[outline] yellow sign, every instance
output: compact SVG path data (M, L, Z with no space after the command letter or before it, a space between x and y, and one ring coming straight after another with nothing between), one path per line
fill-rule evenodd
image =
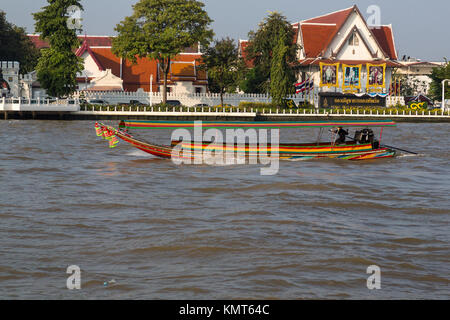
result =
M367 64L367 88L368 92L378 92L386 86L386 64L381 64L377 65L373 64Z
M361 88L361 73L362 65L347 65L343 64L342 66L344 75L343 83L342 87L344 92L354 93L359 91L357 90Z
M321 78L320 82L320 86L323 87L338 87L339 85L339 63L331 64L320 63Z
M426 109L426 102L420 102L422 103L416 102L418 103L411 103L409 107L413 110L419 110Z

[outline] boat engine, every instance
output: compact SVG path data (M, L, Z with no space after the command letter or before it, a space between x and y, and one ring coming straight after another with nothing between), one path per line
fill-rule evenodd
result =
M360 132L356 132L359 133L358 139L359 138L361 139L357 140L359 143L364 144L372 144L372 148L375 149L379 149L380 145L380 143L379 141L375 139L375 136L373 130L369 129L365 129ZM356 133L355 135L355 141L356 139Z

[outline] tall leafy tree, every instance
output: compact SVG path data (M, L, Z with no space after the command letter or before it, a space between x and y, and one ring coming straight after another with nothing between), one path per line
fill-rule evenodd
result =
M33 71L36 65L39 54L39 50L37 50L29 38L27 37L25 29L17 26L7 21L5 12L0 11L0 60L5 61L16 61L20 63L20 73L27 73Z
M34 14L36 32L40 33L40 38L48 42L51 48L42 50L42 55L38 62L36 70L39 82L47 91L47 95L60 97L70 95L76 90L77 82L77 74L83 70L83 66L82 59L75 55L75 50L81 45L76 33L82 31L69 26L68 22L69 16L68 9L72 6L76 6L82 10L83 8L79 0L47 0L49 4L41 9L43 10Z
M438 101L442 100L442 81L446 79L450 79L450 62L447 61L445 65L441 67L434 68L431 75L429 76L432 80L432 83L430 85L430 94L433 99ZM450 88L446 83L445 90L445 99L450 99Z
M214 42L214 46L208 47L203 56L203 63L208 73L208 78L210 91L220 93L221 104L223 107L223 95L227 92L234 92L237 86L239 57L238 56L238 50L236 45L232 39L226 38L227 39L217 40Z
M251 31L249 34L249 45L246 49L247 59L252 60L256 70L253 75L258 74L262 76L250 79L254 82L257 79L259 83L253 83L253 86L264 88L269 92L270 86L266 84L270 81L270 77L272 66L272 62L274 51L279 42L279 38L283 37L285 46L287 47L286 58L287 63L291 66L295 65L297 61L297 55L298 45L294 42L295 33L292 26L283 15L277 12L271 12L260 24L257 32ZM295 75L292 71L289 75L292 86L295 82Z
M194 0L140 0L133 8L133 14L122 21L115 29L118 33L117 37L113 39L113 52L120 57L128 59L135 63L138 57L156 59L159 63L164 80L163 93L163 103L167 102L167 80L171 61L186 48L199 43L205 46L209 44L213 36L213 32L209 27L212 21L204 9L204 3Z
M268 78L266 77L258 66L252 68L248 68L245 64L241 64L239 70L239 89L246 93L257 93L261 94L266 93L270 90L268 90L270 82Z
M274 47L273 55L271 63L271 74L270 91L272 98L274 104L278 105L282 105L283 100L288 94L292 94L294 87L292 81L292 70L289 66L287 61L289 52L289 47L286 43L285 34L281 34L281 35L275 48Z

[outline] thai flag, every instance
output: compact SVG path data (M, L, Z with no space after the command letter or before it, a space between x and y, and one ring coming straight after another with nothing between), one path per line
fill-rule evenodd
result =
M300 83L297 83L295 84L296 94L300 93L305 91L306 82L307 80L304 81Z
M314 88L314 82L312 79L308 79L304 81L299 83L295 84L296 94L307 91L308 92Z

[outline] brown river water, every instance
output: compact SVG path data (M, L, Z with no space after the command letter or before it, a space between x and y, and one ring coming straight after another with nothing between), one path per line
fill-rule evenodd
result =
M259 165L208 166L204 165L176 165L169 160L156 159L122 142L114 149L109 149L105 142L95 136L93 121L0 121L0 299L316 299L450 299L450 229L450 135L449 124L402 124L384 130L383 143L418 152L419 156L407 156L363 162L350 162L342 160L316 160L280 163L279 174L272 176L261 176ZM281 142L315 141L316 131L285 130L281 135ZM66 268L75 264L81 268L81 290L68 290ZM381 290L369 290L367 268L375 264L381 268ZM169 144L171 131L142 131L147 140Z

